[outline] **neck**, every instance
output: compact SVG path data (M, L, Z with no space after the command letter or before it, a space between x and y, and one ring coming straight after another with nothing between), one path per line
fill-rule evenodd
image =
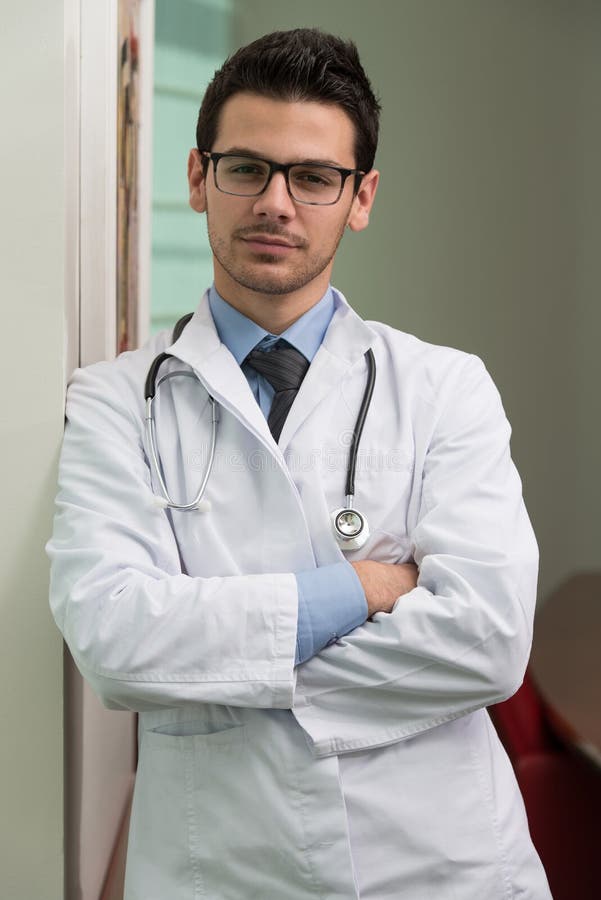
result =
M325 294L329 284L329 277L322 279L316 279L299 290L286 294L265 294L242 287L231 279L219 278L216 270L215 275L215 287L220 296L241 313L271 334L278 335L282 333L310 309L318 303Z

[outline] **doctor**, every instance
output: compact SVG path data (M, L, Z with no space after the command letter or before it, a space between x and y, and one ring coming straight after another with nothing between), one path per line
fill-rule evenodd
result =
M512 694L520 685L529 653L536 586L537 550L509 450L510 430L497 392L480 359L359 318L329 280L344 228L366 228L379 177L373 168L379 108L353 45L317 31L304 29L267 36L238 51L216 74L204 97L188 169L191 206L207 217L215 280L175 344L169 332L157 335L145 348L75 373L70 387L54 534L50 542L52 610L79 667L107 706L140 712L140 752L128 853L126 900L334 900L497 900L550 898L546 879L529 837L521 796L485 707ZM343 507L350 438L366 391L371 349L377 374L357 456L354 506L370 525L359 550L339 544L332 527L332 511ZM153 411L160 471L175 506L190 502L205 476L212 437L212 397L218 413L214 459L200 509L184 511L157 501L163 494L145 431L144 385L153 359L168 348L157 378L186 370L196 377L168 377L157 389Z

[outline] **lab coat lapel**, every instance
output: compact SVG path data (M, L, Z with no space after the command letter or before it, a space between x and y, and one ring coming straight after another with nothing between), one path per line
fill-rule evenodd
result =
M240 419L276 457L282 460L282 455L295 433L327 393L339 385L341 380L360 359L375 340L376 334L352 309L340 292L334 291L336 309L323 341L310 366L288 415L277 446L274 441L262 412L239 365L224 344L219 339L209 307L207 293L180 337L167 351L194 368L198 373L207 389L217 401Z
M340 384L341 380L361 358L376 338L376 334L354 311L340 292L334 291L336 309L323 341L308 370L288 415L280 436L279 446L283 453L298 429L326 395Z
M274 455L281 457L259 406L240 367L226 346L222 344L217 333L208 302L208 293L206 293L196 311L180 337L167 351L195 369L209 392L221 406L229 410L247 426L270 450Z

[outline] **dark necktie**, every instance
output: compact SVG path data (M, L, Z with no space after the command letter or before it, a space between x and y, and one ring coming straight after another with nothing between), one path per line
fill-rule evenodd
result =
M276 443L278 442L283 426L294 399L310 365L309 361L298 350L283 341L270 351L264 351L255 349L251 351L245 360L253 369L265 377L274 389L275 393L268 418L268 425Z

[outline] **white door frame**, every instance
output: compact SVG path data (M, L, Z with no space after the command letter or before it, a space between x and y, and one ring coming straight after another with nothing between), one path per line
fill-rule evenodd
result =
M65 83L66 259L67 377L75 367L115 357L117 338L116 286L117 282L117 101L118 67L118 0L65 0ZM134 715L107 711L79 675L67 650L65 654L65 749L66 763L65 846L66 864L65 895L68 900L100 900L121 825L127 811L134 774L136 748ZM137 344L147 336L149 313L153 51L154 39L154 0L141 0L140 60L139 221L139 328Z

